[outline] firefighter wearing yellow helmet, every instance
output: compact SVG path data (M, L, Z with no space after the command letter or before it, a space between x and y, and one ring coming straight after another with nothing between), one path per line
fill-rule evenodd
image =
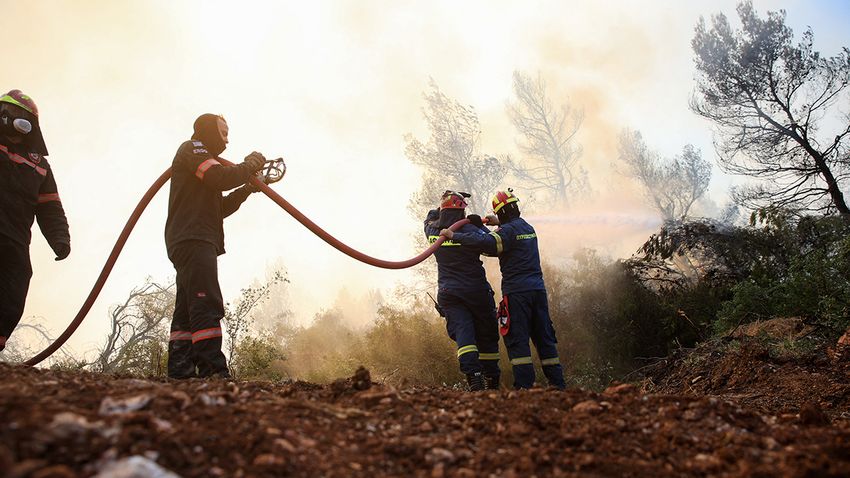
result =
M502 275L502 291L503 297L500 308L510 320L502 326L505 343L514 373L514 387L518 389L529 388L536 382L529 340L534 344L541 362L542 369L550 385L560 389L566 388L557 348L557 341L553 325L549 316L548 301L540 261L537 234L533 227L520 217L519 201L511 189L495 193L492 203L495 216L488 216L488 225L498 224L499 228L486 235L453 232L445 228L440 234L460 245L473 247L482 253L498 256Z

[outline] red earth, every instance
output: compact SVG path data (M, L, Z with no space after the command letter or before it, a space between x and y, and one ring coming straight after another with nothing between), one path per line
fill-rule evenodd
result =
M127 378L81 372L52 371L0 364L4 379L0 387L0 475L12 478L96 476L152 476L213 477L333 476L498 477L557 476L850 476L850 366L846 363L818 359L804 364L777 363L754 347L744 346L732 353L660 363L650 380L614 386L602 393L580 390L496 391L473 393L443 388L396 389L372 382L364 368L353 377L323 386L300 382L277 383L215 380L168 381Z

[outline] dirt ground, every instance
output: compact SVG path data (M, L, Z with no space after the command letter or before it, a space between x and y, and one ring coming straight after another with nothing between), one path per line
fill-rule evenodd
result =
M757 324L729 339L704 344L692 351L681 351L656 364L648 372L644 388L650 392L697 397L711 396L735 402L758 413L782 416L797 414L803 408L823 411L830 419L850 420L850 356L845 349L843 356L836 356L834 340L811 338L807 350L790 353L783 345L789 343L788 339L800 340L811 331L808 327L792 319L774 319Z
M617 385L600 394L579 390L543 390L470 393L446 389L396 389L372 383L366 371L324 387L300 382L278 384L218 380L174 382L132 379L77 372L48 371L0 364L3 381L0 385L0 475L8 477L143 476L223 477L260 476L508 476L850 476L850 424L847 395L848 374L823 376L821 382L841 379L842 399L805 390L795 396L763 401L701 394L700 382L684 393L643 393L638 385ZM732 373L728 381L747 389ZM769 388L763 394L779 393L780 389Z

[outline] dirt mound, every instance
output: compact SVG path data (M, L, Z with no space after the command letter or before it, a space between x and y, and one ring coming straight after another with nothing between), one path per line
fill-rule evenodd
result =
M824 416L817 407L795 416L771 416L713 397L643 394L633 385L620 385L600 394L578 390L496 391L472 394L448 389L395 389L370 382L367 370L331 386L195 380L176 382L129 379L77 372L58 372L0 365L0 417L0 469L9 477L134 476L186 477L361 476L471 477L476 476L592 476L773 475L850 476L850 421Z
M734 401L762 413L779 415L798 414L806 406L813 406L823 410L831 418L850 419L850 360L837 360L833 351L833 341L814 337L804 339L813 330L794 319L781 319L752 325L742 330L733 338L708 342L693 350L675 353L647 370L646 390L654 392L699 397L711 396Z
M806 336L812 333L816 328L805 323L804 319L799 317L792 317L790 318L777 318L766 320L755 321L751 323L741 325L732 332L731 336L736 338L747 337L757 337L762 336L775 339L781 339L785 338L794 339L798 339Z

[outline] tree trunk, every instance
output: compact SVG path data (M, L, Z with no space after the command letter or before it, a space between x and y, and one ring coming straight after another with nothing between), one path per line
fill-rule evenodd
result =
M827 188L834 205L840 214L846 217L850 216L850 209L847 205L842 192L839 187L835 178L828 166L827 166L822 154L812 149L809 149L809 154L811 154L827 185Z

